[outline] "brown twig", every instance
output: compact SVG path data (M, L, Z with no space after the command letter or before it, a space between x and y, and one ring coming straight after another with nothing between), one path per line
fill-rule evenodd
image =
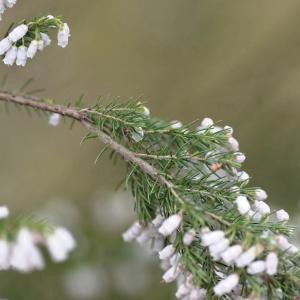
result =
M0 101L17 104L17 105L26 106L31 108L48 112L52 113L56 113L66 117L70 118L79 122L89 131L97 135L101 141L122 156L124 160L129 161L140 168L144 173L150 176L161 184L165 185L179 202L184 203L184 202L177 193L174 188L172 183L163 176L159 174L158 170L152 166L147 162L143 160L137 156L131 151L111 138L108 134L96 128L88 119L85 110L74 108L76 107L68 107L61 105L52 104L46 99L42 99L35 97L23 95L17 95L7 92L0 91Z

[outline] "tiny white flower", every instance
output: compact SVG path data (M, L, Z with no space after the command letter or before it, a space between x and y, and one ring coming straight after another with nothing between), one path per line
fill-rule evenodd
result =
M27 56L28 58L32 58L36 55L38 48L38 41L34 40L32 40L28 48L27 52Z
M152 230L150 228L146 228L136 239L136 240L140 245L144 245L145 244L150 240L152 239L153 235Z
M174 254L175 250L174 246L172 245L168 245L159 252L159 258L162 260L172 258L170 257Z
M238 151L239 149L239 143L234 137L230 136L228 139L228 143L230 147L231 150L234 151Z
M10 265L12 268L17 270L21 272L29 272L31 271L31 267L27 259L26 255L26 251L24 247L24 245L14 244L11 250L10 259Z
M58 32L57 38L58 42L58 46L65 48L68 44L69 39L70 35L70 31L69 27L67 23L64 23L63 26Z
M244 154L240 152L239 152L235 154L235 161L238 163L242 163L244 162L246 158L245 154Z
M17 48L16 46L12 46L6 53L5 58L4 56L3 62L7 65L11 66L15 63L17 55Z
M170 127L173 129L181 129L179 128L183 127L183 125L180 121L174 120L176 121L172 121Z
M277 246L280 250L285 251L289 254L294 254L298 252L299 250L296 246L292 245L287 239L287 238L282 235L278 235L275 237L275 241Z
M150 111L146 106L142 106L144 115L146 116L150 116Z
M46 17L50 20L54 19L54 16L53 15L49 15Z
M285 210L281 209L282 210L278 210L276 213L276 216L279 222L285 222L289 220L289 215Z
M163 216L159 215L158 215L152 220L152 224L156 227L160 227L165 219L164 218Z
M240 195L236 198L236 202L235 200L237 207L237 208L240 214L243 215L247 214L250 210L251 209L249 201L248 201L246 196Z
M11 31L8 36L10 40L14 43L25 36L28 31L28 26L24 24L22 24L18 26Z
M0 206L0 219L3 219L8 217L9 215L9 209L5 206Z
M27 47L23 46L20 46L18 49L17 53L16 64L18 66L23 66L23 68L26 64L27 58Z
M140 142L143 138L144 136L144 132L142 128L143 127L138 127L134 129L136 130L132 132L131 135L132 139L136 142Z
M228 135L231 136L232 135L234 131L232 127L228 126L224 126L224 130L226 130Z
M239 245L236 245L229 247L226 251L221 254L221 257L224 262L228 265L231 265L241 254L243 250L241 246Z
M207 117L203 119L201 123L201 127L203 128L207 128L212 126L214 123L212 119Z
M239 281L239 275L235 274L231 274L233 275L230 275L226 278L221 281L214 287L214 291L217 296L221 296L225 294L229 293L238 285Z
M250 176L244 171L240 171L242 172L238 172L237 175L238 181L247 183L249 180Z
M177 266L173 266L165 272L162 278L163 278L164 282L169 283L175 281L178 276L179 275L181 271L179 267Z
M177 299L178 298L181 299L183 297L188 295L191 291L191 289L184 284L181 284L178 288L175 295Z
M5 5L9 8L11 8L16 4L17 0L4 0Z
M169 261L171 266L175 266L175 265L177 266L179 264L181 257L180 253L177 253L175 254L171 257Z
M44 44L43 40L39 40L37 44L37 47L39 51L42 51L44 48Z
M0 42L0 55L3 55L4 54L11 48L12 44L11 40L7 37L3 39Z
M175 214L173 215L172 215L165 220L159 228L158 231L164 236L168 236L170 235L177 230L180 225L182 221L182 215L180 214Z
M183 237L183 241L184 245L188 246L191 245L191 244L194 240L196 235L196 231L193 229L188 230L186 233L185 233Z
M205 233L204 232L201 236L202 245L205 247L209 246L217 242L221 239L223 239L225 235L223 231L217 230L218 231L214 231Z
M261 220L261 219L265 216L257 211L250 210L249 213L249 215L254 222L260 222Z
M255 199L259 201L261 201L266 200L268 196L267 197L267 193L264 190L260 189L256 189L255 192Z
M266 260L266 273L271 276L277 274L278 262L278 257L276 253L274 252L270 252L267 257Z
M221 239L217 242L209 246L209 249L210 253L214 260L219 260L221 256L220 254L226 250L228 248L229 244L229 240L224 238L222 239Z
M264 216L265 215L270 214L271 210L268 204L263 201L259 201L255 200L254 206L254 210L260 214Z
M32 234L28 229L22 228L18 233L16 242L13 246L10 258L10 265L17 270L21 272L29 272L33 270L41 270L44 266L44 261L42 256L38 248L34 244Z
M285 251L291 247L292 246L289 242L285 236L281 235L277 235L275 238L276 243L278 248L283 251Z
M74 248L76 244L74 239L72 236L66 229L62 228L58 228L54 230L54 231L51 235L47 237L46 242L47 247L50 254L54 262L61 262L67 259L69 252L74 249Z
M189 299L190 300L202 300L207 299L206 295L206 291L205 289L195 288L190 292Z
M266 268L266 264L265 261L260 260L258 261L252 262L247 268L247 272L252 275L257 274L263 273L264 272Z
M56 113L52 113L49 117L48 123L50 123L48 124L55 127L59 125L61 119L61 115Z
M288 251L288 254L295 254L299 252L298 246L297 248L295 245L290 245L292 246L288 249L287 253Z
M51 44L51 40L48 34L44 33L41 32L40 34L45 47L50 45Z
M255 259L263 250L264 249L262 245L257 245L252 247L239 256L235 261L236 266L240 268L244 267L248 265L255 260Z
M123 240L127 242L131 241L138 237L142 232L144 229L142 225L138 222L135 222L127 231L122 234Z

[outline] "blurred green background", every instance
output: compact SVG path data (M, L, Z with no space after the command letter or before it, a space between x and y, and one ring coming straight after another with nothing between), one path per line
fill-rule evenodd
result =
M40 54L23 69L0 66L0 76L8 75L7 88L17 90L31 76L36 79L27 90L46 88L40 95L61 99L61 103L75 100L84 92L86 102L93 103L96 96L102 95L108 103L110 97L119 96L123 99L142 95L154 115L168 120L177 119L185 122L209 116L235 128L235 136L240 140L241 150L247 154L246 171L253 177L252 185L261 186L268 191L272 206L288 209L293 215L296 225L299 212L300 94L300 2L295 0L258 0L244 1L222 0L128 0L52 1L19 0L15 8L7 11L0 25L3 35L11 22L40 15L63 15L71 27L72 35L69 47L64 50L53 45ZM121 233L133 219L132 209L133 203L129 195L120 192L113 194L113 189L122 177L123 171L122 164L113 167L109 160L103 159L95 166L93 161L101 147L95 141L80 147L79 142L85 131L77 126L71 131L68 124L55 128L49 127L45 118L31 117L11 107L8 115L1 104L0 131L1 144L0 167L0 203L8 205L15 214L35 212L53 222L67 226L77 238L79 245L71 260L62 265L49 264L45 271L26 276L8 272L0 274L0 295L4 298L19 300L88 299L174 299L172 289L161 284L158 263L136 246L124 244L121 239Z

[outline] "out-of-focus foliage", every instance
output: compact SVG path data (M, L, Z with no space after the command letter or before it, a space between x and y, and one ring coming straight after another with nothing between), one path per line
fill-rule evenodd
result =
M109 95L126 97L142 95L154 115L167 119L178 119L188 122L194 119L209 116L233 126L242 148L248 158L244 168L255 178L251 185L261 185L280 208L284 207L297 216L299 195L300 142L298 138L300 103L300 65L299 2L291 0L238 1L173 1L96 1L43 1L23 0L5 14L1 26L1 34L5 31L12 20L32 17L38 14L63 14L73 30L70 45L65 51L54 48L41 54L24 69L0 67L0 76L8 75L7 87L18 89L33 73L36 79L26 90L47 89L45 95L72 101L85 92L87 102L93 103L99 93L109 100ZM55 216L59 225L63 221L77 236L80 246L69 262L60 266L51 266L45 271L25 277L14 273L1 273L0 278L0 295L12 299L173 299L172 293L159 283L160 270L137 249L123 244L120 234L130 222L133 202L122 195L118 203L106 191L114 188L123 171L121 165L112 168L110 161L103 159L95 166L93 162L98 150L95 143L79 146L79 141L84 132L76 126L71 131L67 125L51 129L44 118L31 118L12 107L7 116L2 105L0 123L1 151L0 160L1 202L9 205L13 211L30 212L34 209ZM117 214L108 219L110 213Z

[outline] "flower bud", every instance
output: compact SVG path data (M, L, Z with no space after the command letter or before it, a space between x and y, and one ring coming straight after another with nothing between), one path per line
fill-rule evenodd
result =
M58 126L60 122L61 118L61 115L56 113L52 113L49 117L49 122L48 120L49 125L53 126L54 127Z
M9 209L5 206L0 206L0 219L3 219L8 217L9 215Z
M267 197L267 193L264 190L260 189L256 189L255 192L255 199L259 201L261 201L266 200L268 196Z
M38 48L38 41L34 40L30 42L30 44L27 51L27 56L28 58L32 58L36 55Z
M11 31L8 36L10 40L14 43L25 36L28 31L28 26L24 24L22 24L18 26Z
M196 233L194 229L191 229L185 233L183 237L183 242L185 246L187 246L192 245L190 244L194 241L196 234Z
M181 270L178 266L173 266L165 272L162 278L163 278L163 279L165 283L169 283L175 281L179 274L180 274Z
M247 197L242 195L240 195L236 198L236 202L237 208L240 214L243 215L247 214L250 210L251 209L248 199L247 201Z
M225 235L223 231L217 230L218 231L214 231L202 234L201 237L202 245L205 247L209 246L217 242L221 239L223 239Z
M62 27L59 31L57 37L58 42L58 46L65 48L68 44L70 35L70 31L69 27L67 23L64 23Z
M0 55L3 55L4 54L11 48L12 44L11 40L7 37L3 39L0 42Z
M211 127L214 123L212 119L211 118L207 118L207 117L203 119L201 123L201 127L204 128L206 128Z
M228 247L229 245L229 240L224 238L222 239L221 239L217 242L209 246L209 249L210 253L214 260L218 260L220 257L220 253L224 252Z
M259 244L259 245L254 246L249 249L238 257L235 261L236 266L240 268L242 268L248 265L253 261L254 261L257 256L263 251L263 246Z
M177 230L180 225L182 221L182 215L180 214L175 214L173 215L172 215L165 220L159 228L158 231L164 236L168 236L170 235Z
M259 201L255 200L254 206L254 210L263 216L269 214L270 214L271 210L268 204L263 201Z
M159 252L159 257L161 260L168 259L174 254L175 250L175 249L173 245L168 245Z
M242 163L244 162L246 158L245 154L244 154L240 152L239 152L235 154L235 161L238 163Z
M274 252L270 252L267 257L266 260L266 273L271 276L277 274L278 262L278 257L276 253Z
M236 245L229 247L226 251L221 254L221 257L224 262L228 265L230 265L236 260L238 256L239 257L242 252L242 247L239 245Z
M20 46L18 49L17 53L16 64L18 66L23 66L23 68L26 64L27 58L27 47L23 46Z
M279 222L285 222L289 220L289 215L285 210L281 209L282 210L278 210L276 213L276 216Z
M229 293L238 285L239 281L239 275L235 274L231 274L233 275L230 275L226 278L221 281L214 287L214 291L217 296L221 296L225 294Z
M265 271L266 267L266 265L265 261L260 260L258 261L253 262L248 266L247 271L248 273L252 275L257 274L259 274Z
M229 145L231 150L234 151L238 151L239 149L239 143L235 138L231 136L231 137L228 138L228 143Z

